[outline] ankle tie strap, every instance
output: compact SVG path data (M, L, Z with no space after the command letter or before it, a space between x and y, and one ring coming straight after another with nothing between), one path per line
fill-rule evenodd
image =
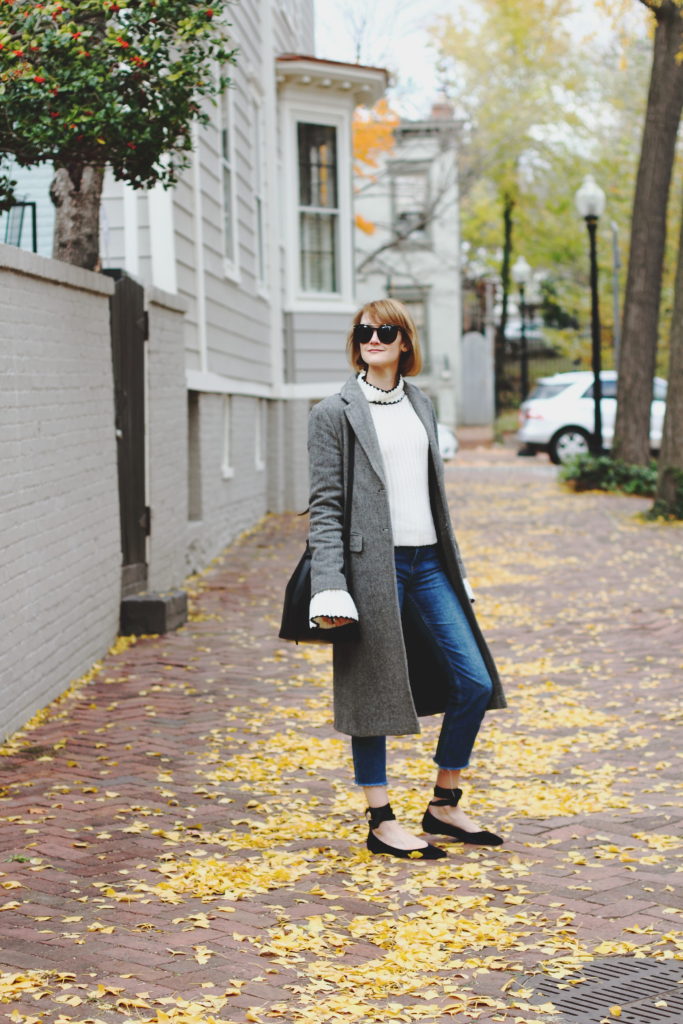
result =
M429 802L436 806L457 806L462 796L462 790L458 788L449 789L435 785L434 790L434 795L439 799L435 799Z
M365 814L369 821L369 825L371 829L377 828L382 822L390 820L395 820L395 815L392 810L391 805L388 803L379 807L367 807Z

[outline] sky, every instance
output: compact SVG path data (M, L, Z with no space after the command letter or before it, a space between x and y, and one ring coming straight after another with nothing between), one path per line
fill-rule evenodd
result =
M366 41L360 62L390 69L397 83L389 94L392 105L402 116L417 119L428 115L438 92L434 53L430 48L427 27L439 15L453 10L455 5L447 0L315 0L316 24L316 55L327 59L354 62L356 58L353 24L359 25L366 19L365 37ZM574 30L578 40L589 34L608 40L610 31L604 16L598 12L596 0L576 0L581 12L574 17ZM634 4L634 17L644 26L644 17L639 5Z

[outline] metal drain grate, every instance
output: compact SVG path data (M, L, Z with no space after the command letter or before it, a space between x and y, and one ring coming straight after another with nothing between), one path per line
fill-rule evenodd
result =
M616 1022L617 1018L610 1015L610 1007L620 1006L619 1024L683 1024L683 962L657 961L646 958L615 957L588 964L575 977L584 979L577 983L570 976L562 981L549 978L536 981L534 988L539 997L552 1001L563 1016L551 1018L558 1024L562 1021L578 1021L582 1024L597 1024L606 1018ZM559 987L570 982L570 987Z

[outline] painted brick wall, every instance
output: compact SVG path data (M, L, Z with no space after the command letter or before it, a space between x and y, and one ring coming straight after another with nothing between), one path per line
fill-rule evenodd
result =
M307 508L309 493L307 438L310 401L302 399L285 401L274 401L269 403L268 490L268 509L272 512L294 511L298 513Z
M108 300L113 284L103 277L0 244L0 524L0 603L4 611L0 638L0 738L10 734L96 661L115 638L118 623L121 560Z
M188 551L186 567L188 572L200 570L231 541L269 512L303 511L308 505L308 475L307 430L310 403L306 400L271 401L250 396L194 393L193 401L198 402L198 420L190 434L192 457L189 504L194 513L188 524Z
M188 490L187 396L185 379L184 300L153 287L146 291L149 320L148 362L148 439L149 489L148 500L151 510L151 530L148 549L148 584L150 590L165 591L181 585L185 574L185 549L187 540Z

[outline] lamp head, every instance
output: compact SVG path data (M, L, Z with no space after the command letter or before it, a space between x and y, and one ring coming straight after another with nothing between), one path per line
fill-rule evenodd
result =
M511 273L513 280L518 286L523 287L529 282L531 275L531 267L523 256L520 255L511 269Z
M606 202L605 193L596 182L592 175L587 175L584 179L583 183L576 193L575 198L575 203L578 214L583 218L598 218L604 213Z

